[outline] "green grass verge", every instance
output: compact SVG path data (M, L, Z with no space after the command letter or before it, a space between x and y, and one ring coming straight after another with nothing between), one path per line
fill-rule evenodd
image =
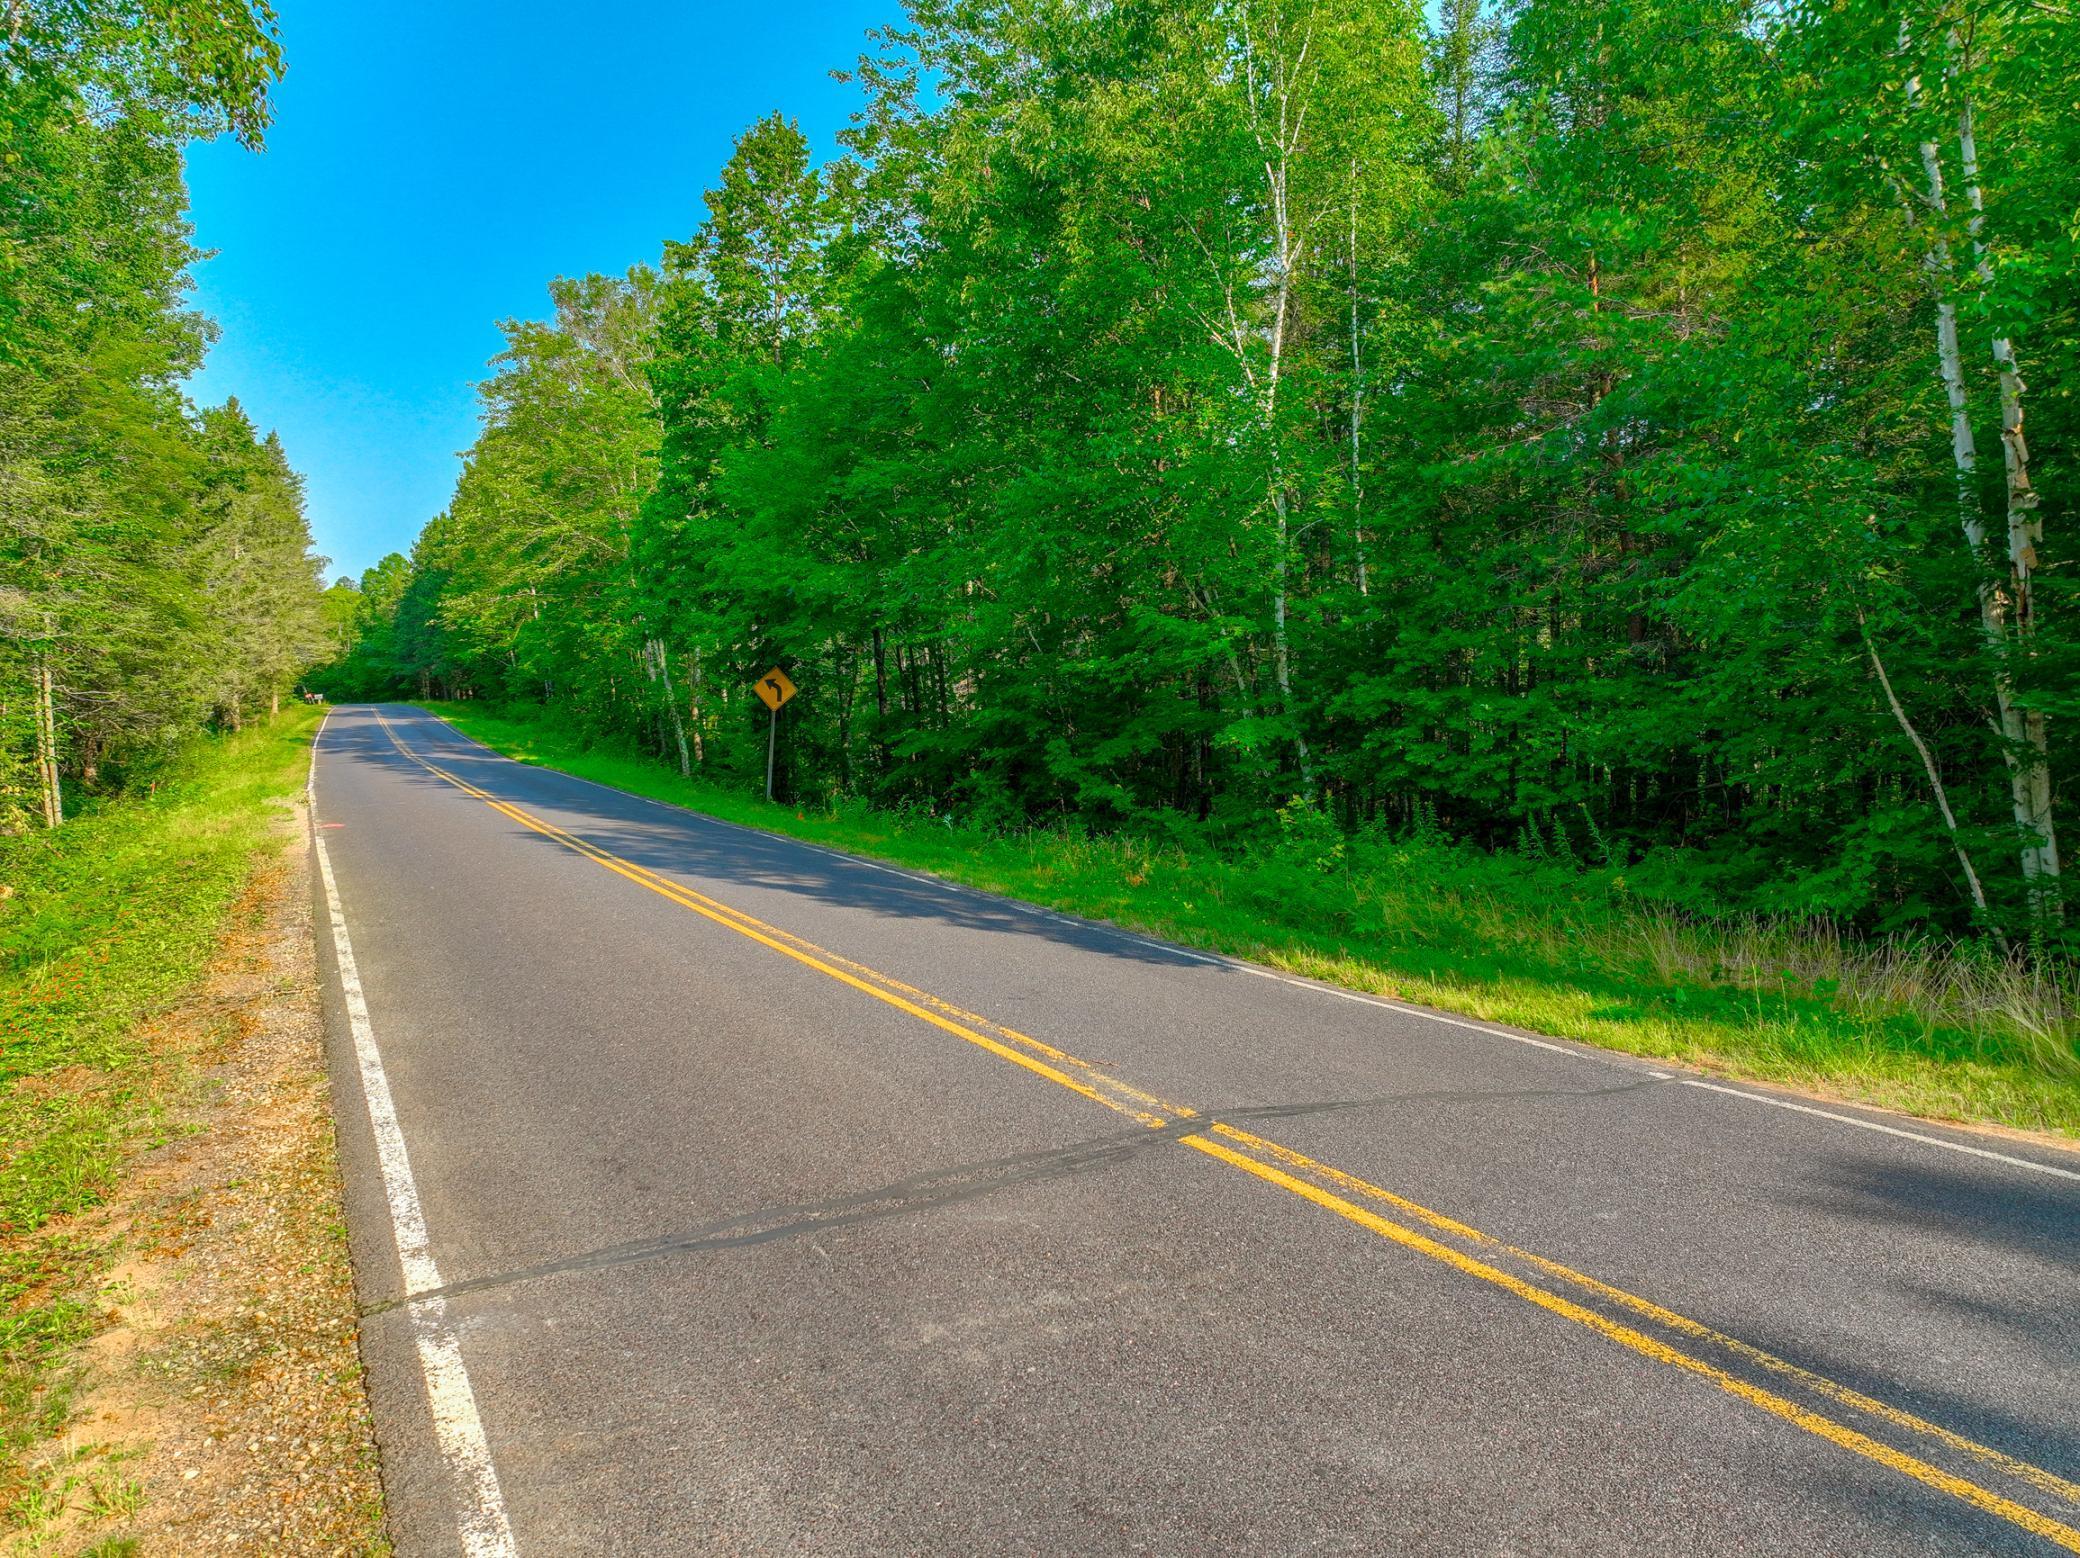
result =
M2080 1138L2080 1027L2071 979L1966 944L1855 941L1822 926L1751 921L1700 925L1626 897L1622 873L1483 855L1436 840L1346 838L1314 813L1292 817L1262 849L1237 857L1165 843L1052 830L997 835L917 814L896 814L847 803L791 807L683 778L661 763L475 704L426 704L466 733L509 755L735 821L934 873L944 878L1358 989L1733 1076L1780 1083L1947 1120L2004 1125Z
M115 1187L126 1155L158 1128L158 1081L142 1025L195 984L254 865L276 844L277 806L303 786L319 712L297 705L266 725L197 743L150 792L95 806L60 829L0 840L0 883L11 891L0 905L0 1490L23 1447L62 1428L70 1408L61 1360L93 1327L92 1279L104 1253L62 1221L99 1203Z

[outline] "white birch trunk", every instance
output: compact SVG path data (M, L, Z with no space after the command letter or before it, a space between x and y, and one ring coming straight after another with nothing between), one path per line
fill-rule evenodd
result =
M2037 497L2029 478L2022 398L2024 390L2011 339L1995 334L1991 348L1998 375L2006 497L2007 606L2014 647L2025 652L2034 627L2033 573L2042 530ZM2047 727L2042 711L2014 707L2008 666L2004 665L2000 718L2003 738L2009 746L2011 793L2015 820L2023 836L2022 868L2040 912L2058 915L2060 908L2054 884L2061 873L2053 813ZM1958 136L1976 278L1988 288L1995 278L1984 232L1984 210L1972 109L1967 96L1960 109ZM1958 44L1954 31L1949 39L1955 69Z
M683 777L690 777L691 768L686 730L669 670L668 654L661 640L653 637L649 639L649 649L662 681L663 696L674 736L679 770Z
M1271 452L1270 495L1275 518L1276 548L1273 587L1274 672L1280 694L1281 709L1294 724L1295 753L1305 790L1311 797L1314 787L1310 749L1293 709L1291 655L1288 622L1290 555L1290 499L1283 472L1282 448L1277 423L1277 404L1293 287L1294 239L1287 202L1288 161L1281 143L1276 167L1267 162L1266 171L1273 202L1276 276L1269 340L1269 357L1262 400L1262 417ZM1281 95L1281 120L1286 116Z
M2051 819L2048 764L2042 758L2046 733L2042 716L2019 708L2013 698L2008 590L1998 588L1986 568L1988 537L1976 490L1976 454L1958 338L1954 262L1943 230L1948 211L1939 147L1933 139L1921 139L1919 149L1927 187L1923 198L1933 218L1926 262L1936 287L1938 364L1950 411L1952 449L1960 524L1973 559L1981 571L1977 592L1981 631L1992 657L1997 732L2001 735L2016 824L2023 839L2021 866L2033 900L2044 913L2056 908L2043 884L2057 878L2058 860ZM1918 96L1918 81L1910 77L1905 91L1910 108ZM1902 53L1907 40L1902 24ZM2020 416L2018 380L2016 416Z
M1311 798L1315 788L1310 749L1293 709L1291 661L1287 620L1289 551L1289 512L1282 480L1276 473L1273 494L1278 551L1274 580L1274 669L1282 707L1294 724L1293 740L1304 788Z

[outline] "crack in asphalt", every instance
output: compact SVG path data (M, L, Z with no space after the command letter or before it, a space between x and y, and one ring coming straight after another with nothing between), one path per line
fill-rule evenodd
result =
M1644 1078L1611 1087L1586 1089L1460 1090L1389 1094L1370 1098L1251 1106L1179 1117L1154 1127L1140 1127L1049 1149L920 1172L875 1189L822 1201L769 1207L708 1223L680 1233L628 1242L511 1270L457 1281L362 1307L361 1316L369 1319L408 1306L516 1285L562 1274L596 1271L670 1256L748 1247L787 1238L950 1206L1022 1185L1050 1181L1114 1164L1144 1151L1208 1132L1218 1125L1294 1118L1424 1102L1506 1102L1555 1097L1597 1099L1667 1085L1659 1079Z

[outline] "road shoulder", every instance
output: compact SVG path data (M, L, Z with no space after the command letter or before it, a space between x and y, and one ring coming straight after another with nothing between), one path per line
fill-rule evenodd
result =
M357 1348L358 1331L323 1048L304 808L298 804L277 826L279 844L246 884L201 982L147 1029L159 1145L134 1159L117 1193L68 1232L108 1251L109 1265L95 1295L103 1323L79 1354L71 1423L34 1452L6 1551L387 1553L373 1439Z

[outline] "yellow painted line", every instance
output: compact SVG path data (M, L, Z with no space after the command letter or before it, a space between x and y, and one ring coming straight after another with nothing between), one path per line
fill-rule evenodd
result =
M892 992L883 990L821 958L710 909L694 895L595 845L541 820L442 770L403 747L379 712L378 717L396 748L424 768L516 822L591 859L610 870L717 923L927 1023L963 1039L1097 1103L1157 1128L1168 1122L1160 1116L1129 1108L1055 1066L975 1031Z
M1584 1306L1447 1245L1201 1131L1177 1138L1180 1143L1324 1208L1361 1227L1583 1326L1649 1359L1697 1375L1738 1399L2075 1553L2080 1553L2080 1531L1736 1376ZM1062 1050L982 1019L857 963L840 969L838 956L670 880L543 820L446 771L405 747L378 709L377 719L399 754L510 819L717 923L886 1004L1152 1128L1197 1115L1119 1082ZM1398 1209L1443 1232L1514 1257L1683 1333L1726 1349L1853 1408L1961 1451L2052 1495L2080 1504L2080 1485L1964 1437L1595 1278L1526 1251L1268 1139L1216 1121L1209 1132ZM1048 1054L1045 1061L955 1020L954 1012ZM1138 1109L1063 1070L1071 1067L1155 1107Z
M1905 1453L1671 1347L1662 1342L1383 1217L1363 1207L1200 1134L1180 1139L1182 1143L1334 1212L1353 1223L1591 1329L1651 1360L1698 1375L1747 1403L2074 1552L2080 1552L2080 1531Z
M688 894L672 891L605 851L589 848L579 851L606 868L752 940L873 997L1107 1107L1121 1109L1098 1090L1040 1059L1032 1058L1003 1043L973 1031L903 997L882 990L859 977L748 926L742 925L696 901ZM563 843L554 828L540 823L521 810L494 799L486 803L512 820ZM1135 1115L1149 1125L1158 1126L1167 1123L1159 1116Z
M1524 1262L1549 1275L1578 1286L1681 1333L1729 1351L1769 1371L1794 1380L1844 1406L1937 1441L2065 1501L2080 1507L2080 1485L1863 1393L1623 1289L1503 1241L1339 1169L1225 1123L1215 1123L1212 1131L1304 1172L1325 1178L1335 1185L1389 1205L1441 1231Z
M650 887L666 897L695 900L697 904L781 941L824 962L838 966L961 1023L975 1025L1059 1065L1079 1071L1111 1095L1123 1097L1168 1117L1196 1118L1196 1110L1164 1100L1107 1073L1094 1064L1034 1036L1009 1027L830 950L632 862L624 862ZM569 846L589 853L592 845L549 824L543 824Z
M747 934L774 948L857 987L859 978L835 972L831 964L903 995L902 1008L1001 1054L999 1047L962 1030L957 1023L973 1023L1038 1053L1043 1059L1084 1073L1097 1086L1095 1090L1064 1084L1154 1128L1167 1123L1165 1117L1196 1118L1196 1110L1165 1102L1044 1041L1002 1025L844 957L605 850L575 834L526 813L407 749L383 720L385 731L398 751L419 766L517 822L684 906ZM911 1001L957 1020L952 1027L929 1015L915 1013ZM1145 1108L1122 1106L1120 1097L1099 1097L1100 1092L1113 1093ZM1051 1071L1041 1071L1052 1080L1061 1080Z

